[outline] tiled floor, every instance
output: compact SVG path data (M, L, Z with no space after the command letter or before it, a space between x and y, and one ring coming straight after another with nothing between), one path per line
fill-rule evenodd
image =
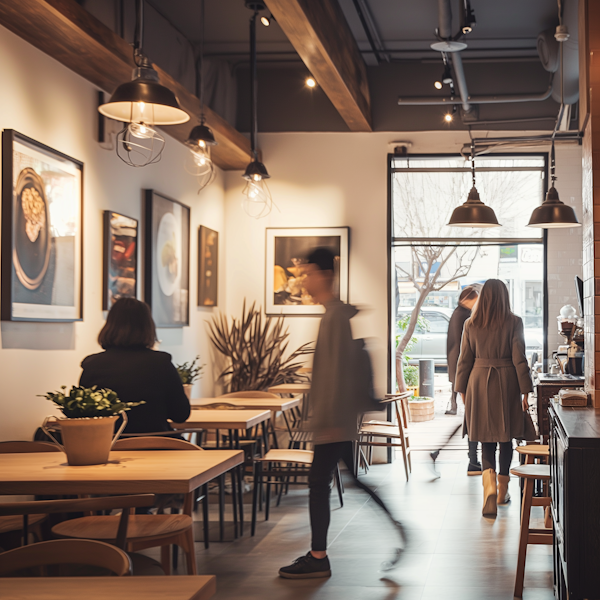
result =
M376 488L395 514L410 530L410 545L396 569L386 573L378 572L381 562L388 559L396 542L395 534L376 505L347 480L344 507L340 508L335 494L332 495L332 522L329 534L329 552L333 574L330 579L294 581L278 578L277 569L308 551L310 538L306 488L298 488L282 499L280 507L273 507L269 521L259 520L255 537L251 538L247 527L244 537L233 542L213 543L207 552L199 542L197 548L199 573L217 574L217 600L266 598L288 600L302 599L385 600L503 600L512 598L516 565L519 527L519 481L511 478L510 491L515 500L505 507L500 507L495 521L481 517L481 477L466 477L467 461L462 452L451 451L438 458L440 479L433 479L425 455L414 454L412 479L406 483L401 462L374 466L363 480ZM552 600L552 548L545 546L529 546L523 600Z

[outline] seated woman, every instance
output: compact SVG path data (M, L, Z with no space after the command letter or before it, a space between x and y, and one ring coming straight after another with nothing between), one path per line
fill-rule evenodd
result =
M128 422L125 433L143 433L171 431L168 419L178 422L185 422L190 414L190 404L176 369L172 363L170 354L152 350L157 340L155 325L148 305L133 298L123 298L116 301L108 314L106 323L98 335L98 342L105 351L85 357L82 363L83 372L80 379L80 386L113 389L123 402L146 402L127 412Z

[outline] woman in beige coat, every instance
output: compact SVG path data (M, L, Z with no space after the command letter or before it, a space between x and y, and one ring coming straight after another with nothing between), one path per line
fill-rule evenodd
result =
M470 440L476 440L482 442L482 463L484 494L483 514L488 516L497 514L497 503L506 504L510 498L508 493L509 471L513 451L512 440L526 437L526 413L528 406L528 396L533 390L529 367L525 353L524 333L522 320L511 312L508 290L502 280L490 279L484 285L472 317L465 322L454 388L465 398L465 426ZM498 487L496 480L496 445L500 444Z

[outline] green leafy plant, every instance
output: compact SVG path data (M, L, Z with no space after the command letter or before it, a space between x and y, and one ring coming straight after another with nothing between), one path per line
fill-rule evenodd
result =
M313 353L312 343L304 344L285 357L288 345L289 331L284 328L284 316L273 319L269 317L263 318L261 308L256 309L254 302L247 311L244 299L241 319L232 318L231 322L222 314L212 319L208 324L210 338L216 349L226 358L227 365L218 378L224 380L230 392L245 391L262 391L274 385L307 381L307 377L297 371L304 366L304 361L298 361L300 357Z
M195 383L194 382L202 377L203 371L205 365L199 365L200 356L196 356L194 360L190 362L185 362L180 365L175 365L183 385Z
M44 395L39 395L55 403L67 418L98 417L103 417L116 415L123 411L129 410L133 407L145 403L145 401L122 403L114 390L106 389L97 389L97 385L90 388L73 386L67 395L63 391L49 392ZM61 386L61 390L66 390L68 386Z
M403 369L404 379L407 387L417 387L419 384L419 368L414 365L406 365Z
M411 398L409 398L409 401L410 403L415 402L420 402L431 401L432 399L431 397L427 397L415 396Z

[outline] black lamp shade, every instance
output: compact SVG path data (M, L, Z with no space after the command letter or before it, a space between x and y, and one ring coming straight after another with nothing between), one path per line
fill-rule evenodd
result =
M467 201L462 205L454 209L448 225L454 227L489 228L501 226L497 220L494 210L481 202L477 189L473 186L469 194Z
M185 143L188 146L195 149L200 141L204 141L206 146L212 146L217 145L214 135L209 127L203 124L194 127L190 133L188 138Z
M270 177L264 164L257 160L253 160L248 166L243 176L246 180L256 180L255 176L259 175L258 179L266 179L270 178Z
M548 191L546 198L542 205L536 208L532 214L528 226L533 227L550 229L551 228L564 228L577 227L581 226L573 208L560 201L556 188L553 185Z

